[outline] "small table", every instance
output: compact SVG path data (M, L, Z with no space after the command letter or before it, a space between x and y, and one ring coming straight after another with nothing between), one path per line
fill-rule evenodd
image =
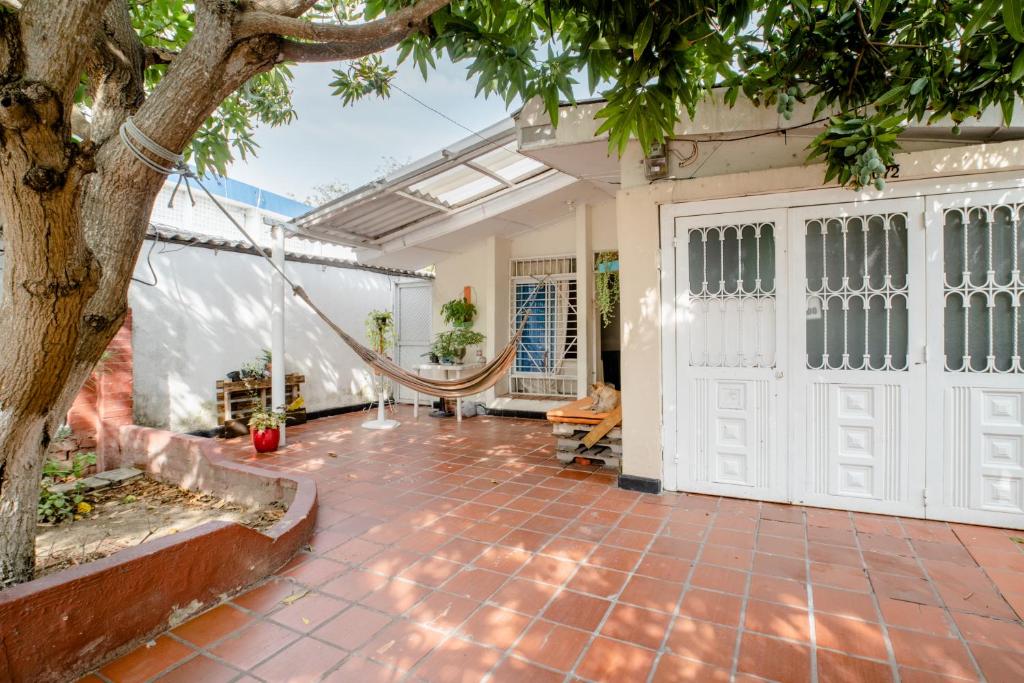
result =
M483 367L484 363L440 364L428 363L419 365L414 368L417 374L435 379L452 380L462 377L464 373L475 371ZM462 421L462 397L456 399L456 415L458 423ZM419 392L415 392L414 397L414 419L418 418L419 398Z

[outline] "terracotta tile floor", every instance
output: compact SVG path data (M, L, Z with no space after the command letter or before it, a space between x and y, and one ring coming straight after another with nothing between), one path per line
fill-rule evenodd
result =
M287 450L258 459L241 440L231 446L242 460L315 477L320 495L318 530L309 548L271 579L95 672L103 681L444 681L753 681L1024 681L1024 546L1015 541L1022 532L679 494L652 496L618 490L612 475L589 468L562 468L553 457L552 438L544 422L480 417L458 424L402 412L403 426L389 433L360 430L363 413L324 419L290 430Z

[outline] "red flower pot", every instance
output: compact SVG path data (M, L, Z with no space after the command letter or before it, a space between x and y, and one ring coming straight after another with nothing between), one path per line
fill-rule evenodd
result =
M272 428L261 430L251 430L251 435L253 444L256 451L260 453L273 452L278 448L280 437L280 428Z

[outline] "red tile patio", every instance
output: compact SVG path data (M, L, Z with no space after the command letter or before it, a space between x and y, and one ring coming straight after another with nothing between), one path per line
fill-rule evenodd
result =
M546 422L480 417L458 423L401 413L402 427L390 432L361 431L362 413L323 419L290 430L287 450L260 458L238 440L238 458L264 467L307 474L317 481L320 498L317 534L303 553L266 582L183 624L98 671L90 681L341 681L352 683L379 681L731 681L1024 681L1024 532L679 494L647 495L618 490L613 475L590 468L559 466Z

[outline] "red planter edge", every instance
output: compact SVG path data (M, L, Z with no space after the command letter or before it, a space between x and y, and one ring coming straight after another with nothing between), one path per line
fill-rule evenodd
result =
M231 522L210 522L190 530L121 551L115 555L0 591L0 681L16 683L71 680L130 650L142 642L269 575L289 561L310 540L316 520L317 494L314 481L229 461L213 440L135 426L121 428L121 442L150 444L143 457L163 468L175 451L184 465L191 459L193 467L180 467L181 473L194 472L197 459L218 484L245 479L261 486L264 498L268 487L291 492L290 508L277 524L263 533ZM189 476L173 472L157 477L166 481ZM192 489L200 488L185 480L181 483ZM135 459L137 467L148 465Z

